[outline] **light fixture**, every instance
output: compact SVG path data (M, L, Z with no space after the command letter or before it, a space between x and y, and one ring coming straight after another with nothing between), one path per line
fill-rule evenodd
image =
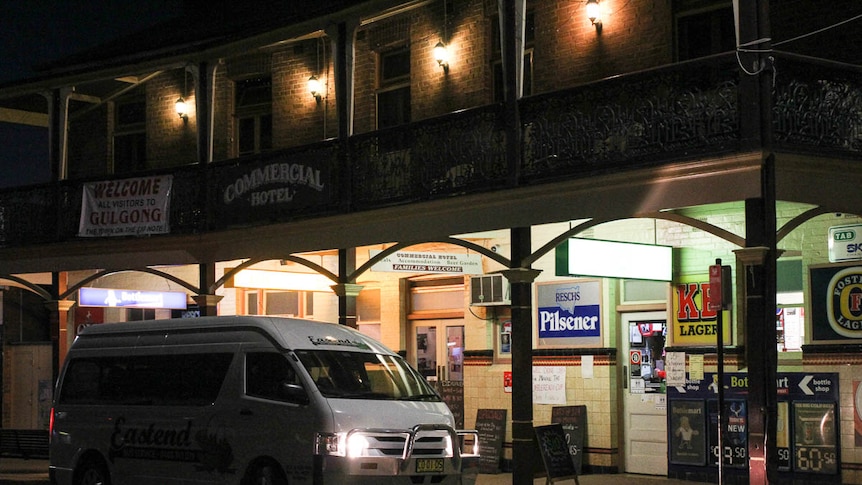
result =
M182 96L177 99L175 105L176 111L179 117L185 120L188 118L189 109L188 105Z
M444 70L448 68L448 51L446 46L442 41L437 43L433 50L434 59L437 61L438 65L444 68Z
M187 72L185 67L183 68L184 80L184 84L183 91L180 96L175 103L175 108L178 116L184 120L188 119L189 110L189 106L184 97L187 91Z
M601 8L598 0L587 0L586 5L587 16L591 22L596 28L597 32L601 31L602 22L601 17Z
M318 101L320 101L322 94L322 85L320 81L316 75L312 75L308 81L308 89L311 95Z

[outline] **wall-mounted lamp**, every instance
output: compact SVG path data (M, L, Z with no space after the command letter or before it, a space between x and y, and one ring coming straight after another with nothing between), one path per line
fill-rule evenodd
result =
M188 118L189 109L188 105L182 96L178 98L175 104L176 111L179 117L185 120Z
M175 103L175 108L178 116L184 120L188 120L189 109L189 105L185 102L184 96L187 92L187 72L185 68L183 68L184 80L184 86L183 91L181 95Z
M322 85L320 81L316 75L312 75L308 81L308 89L311 95L318 101L320 101L322 96Z
M587 16L591 22L595 27L597 32L601 32L602 27L601 12L601 8L598 0L587 0L586 5Z
M436 60L439 66L443 67L443 69L448 71L448 51L446 46L442 41L437 43L433 50L434 59Z

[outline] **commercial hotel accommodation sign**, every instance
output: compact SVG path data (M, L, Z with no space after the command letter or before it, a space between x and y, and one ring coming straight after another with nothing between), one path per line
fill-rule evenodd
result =
M170 233L169 218L172 175L159 175L155 176L86 183L83 188L82 207L78 235L82 237L133 236Z
M601 284L599 280L573 280L562 283L540 283L536 284L538 313L537 320L539 343L545 345L579 345L596 346L601 344Z

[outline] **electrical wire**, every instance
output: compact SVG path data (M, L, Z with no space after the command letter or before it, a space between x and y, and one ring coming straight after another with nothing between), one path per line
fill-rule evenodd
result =
M830 29L835 28L850 22L857 20L862 19L862 14L861 14L854 17L847 19L826 27L825 27L793 38L773 43L775 44L772 45L777 46L792 42L807 37L818 34Z

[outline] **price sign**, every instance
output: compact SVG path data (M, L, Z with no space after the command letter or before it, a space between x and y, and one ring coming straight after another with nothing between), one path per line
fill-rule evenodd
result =
M794 454L793 459L794 471L801 472L827 474L836 474L838 470L838 463L835 421L835 402L793 402L794 416Z

